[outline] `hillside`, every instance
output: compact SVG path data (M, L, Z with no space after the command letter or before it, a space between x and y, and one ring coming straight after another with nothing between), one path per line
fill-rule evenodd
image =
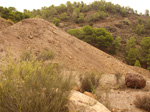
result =
M103 87L103 85L99 86L96 94L101 98L100 102L104 104L111 110L123 111L132 112L134 111L139 112L146 112L139 109L133 104L135 99L137 95L144 96L149 95L149 77L150 71L137 67L130 66L122 62L110 55L76 38L63 31L63 30L46 21L42 19L33 18L31 19L26 19L4 29L0 33L0 54L1 58L5 57L11 53L15 56L12 57L15 59L19 57L23 52L28 51L32 51L36 56L44 49L50 50L54 52L55 57L52 61L59 64L61 66L63 66L65 72L72 71L75 75L82 74L86 72L99 72L104 74L100 82L109 86ZM117 89L113 84L117 81L114 78L116 73L120 73L124 77L128 73L137 73L142 75L146 78L147 82L147 86L143 89L128 89L130 88ZM124 85L124 81L120 82ZM72 81L77 82L77 79Z
M120 74L125 74L129 72L134 73L138 72L139 71L134 71L134 69L120 61L111 56L96 48L95 48L88 44L66 33L62 30L58 28L50 23L42 19L32 18L34 19L30 19L22 20L22 21L7 28L1 32L0 33L0 44L1 54L5 55L7 50L11 52L16 56L18 56L23 52L27 50L30 50L37 54L43 49L47 49L52 50L55 54L56 56L55 61L62 64L64 66L68 69L74 71L79 71L83 72L90 71L96 71L104 73L110 73L114 74L118 72L122 73ZM139 68L143 75L149 75L149 72L140 68Z
M0 18L0 31L12 25L13 25L13 23L6 20L2 18Z
M43 7L40 9L30 11L28 10L24 10L24 13L31 15L32 17L41 18L42 18L50 22L52 22L57 26L69 33L68 30L73 30L75 29L77 34L77 29L84 29L82 28L88 25L92 27L93 29L93 33L94 31L95 33L94 28L103 28L112 35L113 39L105 49L104 48L100 48L101 44L97 45L98 41L96 38L94 32L93 34L89 36L83 34L85 33L81 31L79 31L77 35L84 35L81 39L74 33L70 34L102 50L107 53L111 54L112 55L123 62L133 66L135 65L137 60L140 63L141 67L146 69L150 69L150 63L147 58L148 57L150 58L148 54L143 56L143 54L149 53L147 52L149 51L141 50L146 52L147 53L142 53L138 50L143 49L141 44L142 40L146 37L149 37L150 33L150 24L149 11L145 9L145 14L140 13L140 14L135 10L129 7L120 6L119 4L115 4L102 0L100 1L93 1L92 3L88 4L87 4L83 2L76 2L72 3L69 1L65 4L61 4L57 6L52 5L48 7ZM132 49L130 48L127 49L127 42L131 37L135 39L134 44L135 42L135 45ZM119 47L117 47L117 51L114 46L113 48L115 41L113 41L119 37L120 39L118 42ZM106 40L101 43L107 43L107 38ZM100 40L105 38L103 38L101 36Z

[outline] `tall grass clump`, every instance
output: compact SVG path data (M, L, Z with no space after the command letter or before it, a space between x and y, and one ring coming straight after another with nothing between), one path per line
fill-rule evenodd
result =
M41 61L45 61L51 59L55 58L54 57L54 53L52 51L46 50L45 50L41 51L41 53L37 56L37 60Z
M99 85L100 77L101 75L100 74L90 73L91 74L86 74L82 77L80 79L81 84L81 88L82 92L86 91L90 92L95 93L96 89Z
M149 112L150 110L150 96L147 95L142 97L139 96L137 97L134 103L135 103L136 107L143 109Z
M70 76L66 76L64 79L63 75L60 70L56 70L59 69L53 63L45 65L40 61L37 60L33 58L30 58L30 60L13 60L12 58L8 58L6 64L1 66L2 71L0 74L0 112L67 112L68 110L66 106L67 106L68 99L72 85Z

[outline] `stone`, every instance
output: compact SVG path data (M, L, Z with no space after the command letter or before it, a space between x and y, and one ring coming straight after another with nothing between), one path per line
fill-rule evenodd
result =
M145 87L146 85L146 81L143 76L142 76L138 74L127 73L125 77L125 85L128 87L132 88L136 88L140 89Z
M73 89L73 90L80 91L80 88L78 86L74 86Z
M74 91L74 89L71 93L71 95L69 99L68 107L70 112L110 112L105 106L96 100L78 91Z
M92 98L97 99L97 96L93 94L90 92L85 91L84 94Z

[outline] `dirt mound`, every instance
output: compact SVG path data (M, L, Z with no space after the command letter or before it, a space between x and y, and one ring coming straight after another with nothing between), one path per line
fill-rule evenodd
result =
M13 25L13 23L2 18L0 18L0 31L1 31L6 28L12 25Z
M128 72L133 73L137 73L131 67L118 60L111 56L96 48L95 48L88 44L66 33L52 24L42 19L33 18L31 19L27 19L17 23L17 24L11 26L0 32L0 49L2 55L8 48L10 52L11 52L17 56L22 52L26 50L31 50L36 53L40 52L40 50L44 49L48 49L54 51L55 55L55 59L54 61L58 62L64 66L68 69L78 71L84 72L89 71L100 71L103 73L109 73L114 74L118 72L122 74L126 74ZM150 73L148 72L143 72L146 73Z

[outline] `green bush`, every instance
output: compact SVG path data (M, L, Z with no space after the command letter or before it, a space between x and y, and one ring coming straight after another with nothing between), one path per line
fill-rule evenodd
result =
M81 23L85 22L85 17L83 13L80 13L79 16L77 23Z
M147 21L146 28L149 29L150 29L150 17Z
M68 33L74 36L75 36L80 39L100 49L104 50L108 49L106 50L109 50L109 48L112 44L113 43L113 39L112 35L103 28L92 28L91 26L87 25L85 26L80 29L71 29L67 31Z
M61 20L65 21L69 18L66 12L65 12L61 14L60 17Z
M95 12L95 13L91 15L89 21L94 21L94 22L104 19L106 19L107 15L104 11L98 11L100 12Z
M119 51L121 44L121 37L119 36L117 36L115 40L114 40L112 44L112 48L111 52L115 54L118 49Z
M135 66L141 67L140 61L138 60L137 59L134 65Z
M78 29L71 29L66 32L80 39L83 39L84 37L84 32L82 30Z
M54 17L53 22L56 26L59 26L60 20L56 18L55 19Z
M149 112L150 110L150 96L147 95L142 97L139 96L137 97L134 103L135 103L136 107L143 109Z
M128 53L126 59L128 63L128 64L133 65L135 64L137 56L137 50L132 48L130 48Z
M66 105L67 105L68 99L72 85L70 76L67 77L67 75L61 73L55 65L56 64L50 63L52 64L46 64L46 65L39 61L36 61L33 57L32 60L28 61L19 60L19 61L8 58L7 64L1 66L2 70L2 72L0 75L0 112L68 112ZM66 77L63 76L65 75Z
M85 76L81 77L80 80L81 84L81 88L82 92L86 91L90 92L95 93L96 88L99 86L100 74L90 73L92 74L85 74Z
M139 57L142 62L147 62L148 55L150 54L150 37L144 37L141 42L141 44L140 42L141 47L139 51Z
M128 53L130 49L131 48L135 48L136 46L136 39L134 37L130 37L129 41L127 38L126 43L126 53Z
M145 28L143 24L140 25L139 23L136 27L135 32L139 35L145 33Z

